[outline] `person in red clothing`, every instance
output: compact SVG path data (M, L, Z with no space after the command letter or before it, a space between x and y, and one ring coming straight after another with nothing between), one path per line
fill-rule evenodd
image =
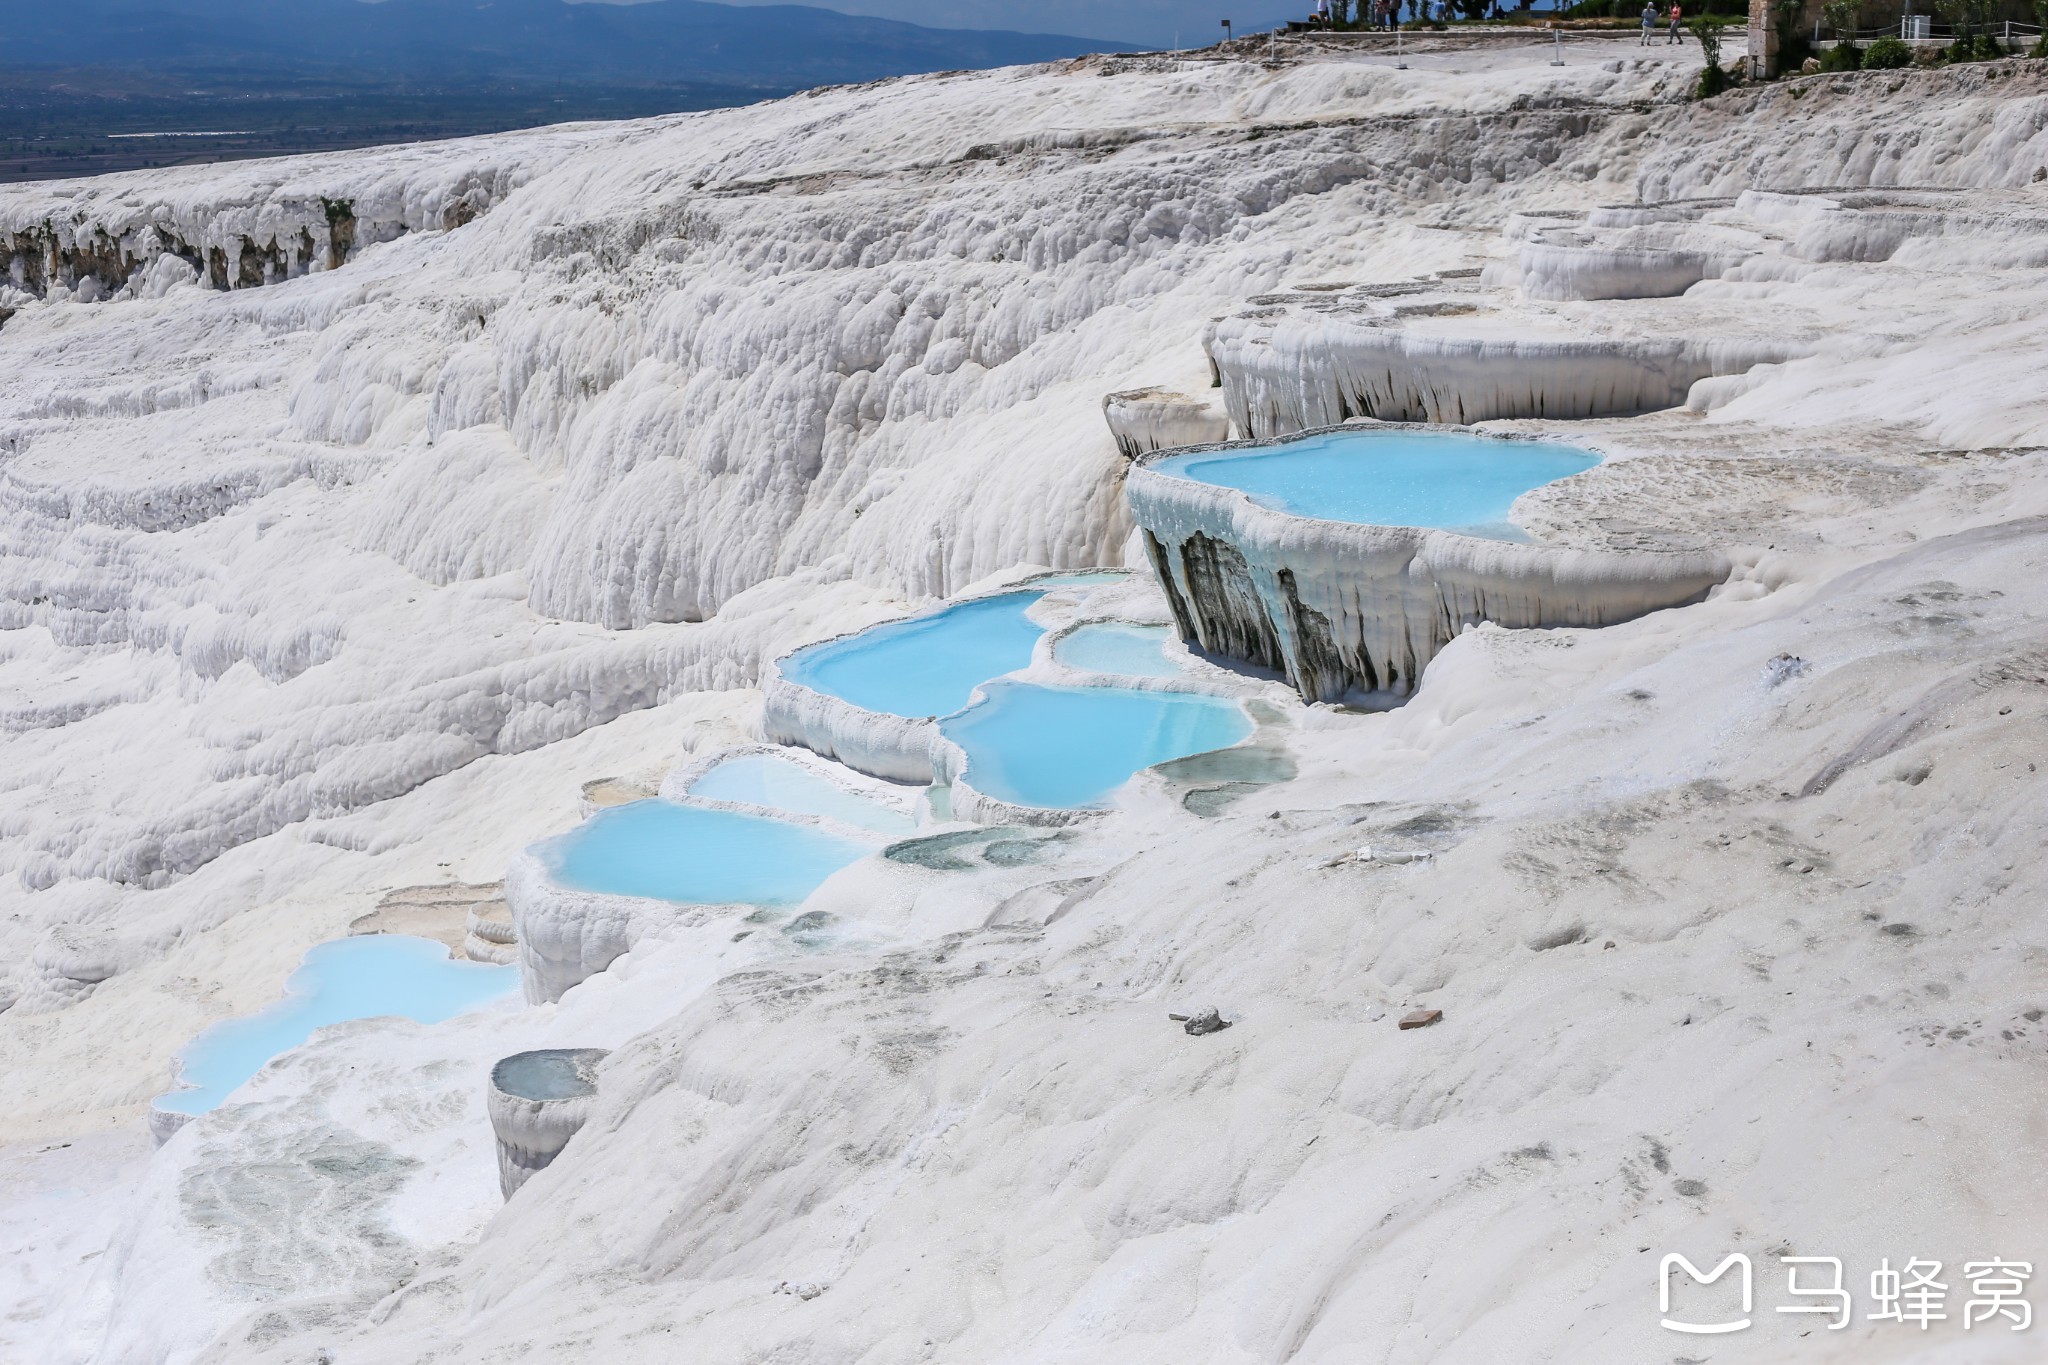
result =
M1669 25L1667 45L1682 44L1683 40L1681 27L1682 15L1681 3L1677 0L1673 0L1668 10Z

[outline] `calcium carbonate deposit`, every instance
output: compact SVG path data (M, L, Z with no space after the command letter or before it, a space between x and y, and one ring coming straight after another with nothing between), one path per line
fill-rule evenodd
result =
M1306 1365L2037 1362L2048 1339L2048 918L2048 62L2026 59L1788 79L1695 100L1699 50L1621 37L1408 39L1402 53L1314 36L827 89L742 109L0 189L0 1361L45 1365L671 1365ZM1480 520L1510 538L1292 512L1158 470L1177 448L1398 422L1575 447L1599 462L1500 492ZM148 1115L195 1038L273 1005L307 951L405 912L400 932L516 958L522 990L481 1009L323 1015L155 1146ZM820 686L793 659L851 658L949 605L997 603L990 657L910 652Z

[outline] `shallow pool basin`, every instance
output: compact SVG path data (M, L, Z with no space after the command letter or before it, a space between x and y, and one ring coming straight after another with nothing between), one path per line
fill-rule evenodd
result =
M941 732L968 756L963 778L982 794L1017 805L1055 809L1097 808L1136 773L1155 764L1236 744L1254 728L1243 707L1233 700L1200 694L1105 687L1059 687L1001 681L987 685L983 702L941 723Z
M311 949L287 981L284 998L255 1014L215 1024L201 1033L178 1054L180 1079L187 1087L157 1098L156 1108L170 1113L194 1115L210 1112L273 1058L304 1043L316 1029L349 1020L400 1015L428 1025L512 994L518 988L518 969L454 959L444 945L425 939L395 935L367 935L326 942Z
M1159 460L1150 467L1160 473L1238 490L1269 509L1330 521L1440 529L1488 539L1527 540L1526 534L1509 520L1510 507L1521 494L1595 466L1601 459L1588 451L1553 443L1494 438L1454 432L1404 432L1375 430L1337 430L1265 447L1195 452Z
M1163 677L1178 675L1182 668L1164 652L1171 636L1167 627L1104 622L1083 625L1056 641L1054 657L1071 668L1090 672L1139 677Z
M691 782L687 792L692 796L750 804L793 813L827 817L853 826L895 836L915 831L916 822L910 815L864 797L833 782L801 764L769 753L746 754L719 763Z
M871 711L911 718L944 716L965 707L975 687L986 681L1027 666L1043 629L1025 617L1027 609L1045 594L1041 590L1028 590L969 600L925 616L880 625L850 637L803 649L783 660L779 666L784 678Z
M785 905L798 903L833 873L871 851L870 845L804 825L762 816L700 807L652 798L603 809L576 829L532 846L554 882L571 889L684 903Z

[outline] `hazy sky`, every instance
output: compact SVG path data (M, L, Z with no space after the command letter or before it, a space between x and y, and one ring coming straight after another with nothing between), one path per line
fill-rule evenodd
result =
M1154 0L721 0L734 4L804 3L845 12L901 20L935 27L1004 29L1025 32L1069 34L1160 47L1172 46L1177 32L1183 46L1205 46L1221 36L1220 20L1229 17L1240 31L1269 28L1285 17L1306 17L1314 0Z

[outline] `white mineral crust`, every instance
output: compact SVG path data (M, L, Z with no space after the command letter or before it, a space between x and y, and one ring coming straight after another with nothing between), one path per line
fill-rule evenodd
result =
M1657 1326L1655 1262L1747 1251L1758 1264L1756 1325L1711 1343L1715 1362L2033 1362L2040 1336L1948 1320L1925 1333L1864 1317L1879 1258L2048 1260L2043 1131L2048 565L2048 77L2028 61L1825 77L1691 101L1697 48L1638 49L1633 38L1440 47L1392 59L1282 42L1277 60L1121 58L837 88L736 110L0 189L0 903L0 1359L43 1365L572 1362L1612 1363L1709 1355ZM178 1048L210 1023L268 1005L297 961L401 888L497 882L529 843L573 826L594 778L652 791L677 764L763 739L760 682L787 651L1038 569L1122 562L1133 532L1103 396L1151 387L1217 402L1259 430L1339 420L1347 384L1476 415L1504 394L1502 430L1593 443L1616 458L1517 505L1532 535L1564 552L1726 555L1730 581L1708 600L1598 628L1474 626L1441 646L1406 705L1379 715L1299 705L1204 788L1148 776L1116 811L1064 830L934 824L911 858L864 858L773 924L674 914L548 1004L503 1003L432 1027L383 1018L323 1029L152 1153L144 1121ZM484 1084L497 1059L531 1048L610 1048L589 1118L557 1158L503 1204ZM1724 231L1743 259L1658 298L1528 298L1514 218L1612 245ZM1860 1313L1842 1333L1781 1315L1779 1250L1842 1258ZM1233 1027L1193 1038L1166 1017L1210 1009ZM1335 860L1363 846L1433 854L1410 864ZM1204 328L1230 327L1213 375Z

